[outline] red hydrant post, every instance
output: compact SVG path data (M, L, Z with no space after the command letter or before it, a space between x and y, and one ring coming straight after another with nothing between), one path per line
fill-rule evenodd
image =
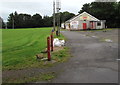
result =
M51 60L50 47L51 47L50 44L50 37L47 37L47 48L48 60L49 62Z
M53 51L53 34L51 34L51 51Z

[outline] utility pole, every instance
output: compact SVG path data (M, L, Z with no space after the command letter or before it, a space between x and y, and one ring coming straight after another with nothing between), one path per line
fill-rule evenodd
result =
M12 18L12 27L14 30L14 15Z
M2 19L0 17L0 29L2 29Z
M3 27L3 20L0 16L0 29L4 28Z
M7 28L7 21L5 27L6 25L6 30Z
M53 1L53 30L55 31L56 30L55 27L56 26L55 23L56 22L55 17L55 1Z
M60 36L60 13L61 7L60 3L61 5L60 0L57 0L56 3L57 16L57 28L56 35L59 36Z

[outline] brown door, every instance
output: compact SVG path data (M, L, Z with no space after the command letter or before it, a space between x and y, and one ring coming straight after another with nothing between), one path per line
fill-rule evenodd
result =
M91 25L91 29L95 28L94 27L94 23L92 22L90 22Z

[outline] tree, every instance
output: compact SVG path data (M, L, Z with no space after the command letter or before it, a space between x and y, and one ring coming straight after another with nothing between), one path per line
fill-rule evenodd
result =
M19 26L19 16L17 12L15 10L15 14L14 12L13 17L14 22L13 20L14 28L18 28Z
M32 27L32 26L31 22L32 23L31 19L32 21L31 16L32 15L24 14L18 14L16 11L15 13L11 13L8 18L8 24L7 22L8 28L13 28L13 24L14 26L14 28L27 28Z
M6 22L2 21L2 28L5 29L6 27L5 23Z
M67 11L66 11L62 13L61 14L61 22L64 22L75 16L76 15Z
M56 18L56 24L57 22L57 15L60 15L60 23L63 23L71 18L75 16L76 15L67 11L64 12L60 12L60 14L57 13L55 14Z
M45 16L43 18L43 27L52 27L53 25L53 17Z
M42 17L40 14L36 14L32 16L32 20L33 24L32 22L33 26L34 27L42 27L43 26L43 22Z
M19 14L18 19L18 27L21 28L28 28L32 27L32 22L31 15L27 14Z
M90 3L87 3L83 5L82 10L81 10L77 13L81 13L85 11L89 13L90 8L90 6L91 8Z
M118 2L116 2L115 7L115 15L116 13L115 22L116 24L114 25L120 28L120 23L119 25L120 19L120 1Z
M13 21L13 17L14 17L13 13L11 13L8 18L8 20L7 24L8 28L12 28Z
M5 24L2 18L0 16L0 29L5 28Z
M12 13L9 15L7 25L8 23L8 28L13 28L13 25L15 29L18 28L30 28L45 27L52 27L53 25L53 16L45 16L42 18L43 17L39 14L37 14L37 13L32 16L28 14L21 14L23 13L19 14L15 11L16 12ZM60 23L64 22L73 17L74 16L76 15L72 13L70 13L66 11L67 12L60 12ZM57 18L58 13L54 14L56 15L56 20Z

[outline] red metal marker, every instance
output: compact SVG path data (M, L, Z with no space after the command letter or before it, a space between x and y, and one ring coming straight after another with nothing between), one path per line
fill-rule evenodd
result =
M53 51L53 34L51 34L51 51Z
M51 47L50 44L50 37L47 37L47 49L48 57L48 61L52 60L51 59L50 48Z

